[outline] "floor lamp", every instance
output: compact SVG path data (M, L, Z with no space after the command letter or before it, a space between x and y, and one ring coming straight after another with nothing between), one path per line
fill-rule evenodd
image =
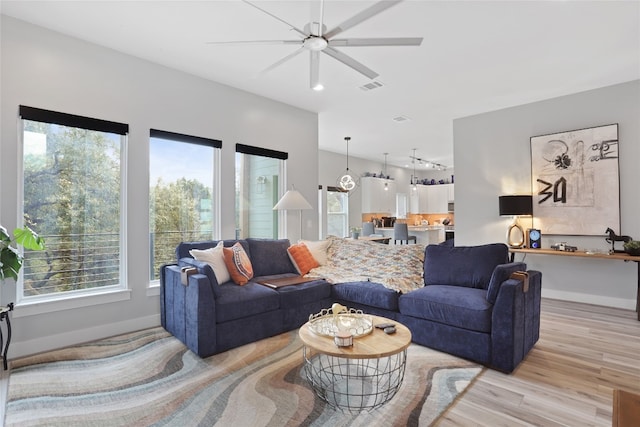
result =
M273 210L282 210L286 211L291 210L299 210L300 234L300 239L302 239L302 219L301 215L303 210L308 210L312 209L312 207L307 200L303 197L301 193L297 191L292 184L292 189L287 191L286 192L273 208Z

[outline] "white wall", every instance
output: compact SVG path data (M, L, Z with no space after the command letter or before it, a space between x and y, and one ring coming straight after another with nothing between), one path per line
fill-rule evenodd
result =
M531 194L530 137L534 136L615 123L619 123L621 233L640 240L640 167L640 80L520 106L454 120L454 138L456 218L456 245L465 245L505 241L506 228L510 219L498 217L498 196L506 194ZM635 305L638 268L636 264L617 261L532 255L526 257L529 268L543 271L543 296L634 309ZM609 249L604 237L580 236L543 236L543 248L561 240L582 248ZM608 225L603 223L603 234Z
M148 188L148 147L149 129L153 128L223 140L221 168L222 238L234 238L234 166L235 144L240 143L288 152L287 177L315 208L305 212L305 236L317 231L318 115L151 63L10 18L2 15L1 30L1 68L0 223L9 229L15 228L18 216L18 168L18 105L24 105L130 124L128 152L127 223L127 284L131 291L130 300L28 316L18 307L13 315L13 335L10 357L160 324L157 290L148 291ZM297 240L299 232L298 215L289 215L287 227L292 240ZM3 303L16 300L12 282L1 289Z

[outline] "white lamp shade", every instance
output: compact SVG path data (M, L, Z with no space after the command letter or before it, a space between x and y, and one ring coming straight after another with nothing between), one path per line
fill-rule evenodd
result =
M312 209L312 207L307 200L303 197L301 193L296 190L288 190L282 197L274 207L273 210L307 210Z

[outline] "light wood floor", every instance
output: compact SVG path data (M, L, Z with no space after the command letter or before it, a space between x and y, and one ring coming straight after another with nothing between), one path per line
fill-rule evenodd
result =
M542 299L541 334L540 339L523 363L510 375L486 369L474 382L465 393L435 424L440 427L457 426L515 427L520 426L569 426L574 427L611 426L612 391L615 387L640 394L640 324L634 311L583 304ZM0 426L4 418L8 375L4 371L0 375Z
M510 376L489 369L482 373L465 393L437 422L436 426L507 426L511 427L522 426L611 426L613 389L618 388L640 394L640 324L634 311L553 300L543 299L542 307L540 339L521 365Z

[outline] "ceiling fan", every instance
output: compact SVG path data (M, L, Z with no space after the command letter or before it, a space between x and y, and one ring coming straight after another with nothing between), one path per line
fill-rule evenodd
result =
M379 74L348 55L336 49L336 47L413 46L419 46L424 38L333 38L341 33L365 21L402 1L403 0L386 0L375 3L328 31L323 23L324 5L324 0L320 0L320 15L318 21L308 23L301 29L291 24L253 3L247 0L241 0L245 3L278 20L297 32L300 38L296 40L266 40L215 42L210 42L207 44L275 44L298 45L298 49L266 68L262 73L268 72L306 51L310 52L310 87L315 90L322 90L323 86L320 81L319 68L320 53L324 53L355 70L370 79L375 79Z

